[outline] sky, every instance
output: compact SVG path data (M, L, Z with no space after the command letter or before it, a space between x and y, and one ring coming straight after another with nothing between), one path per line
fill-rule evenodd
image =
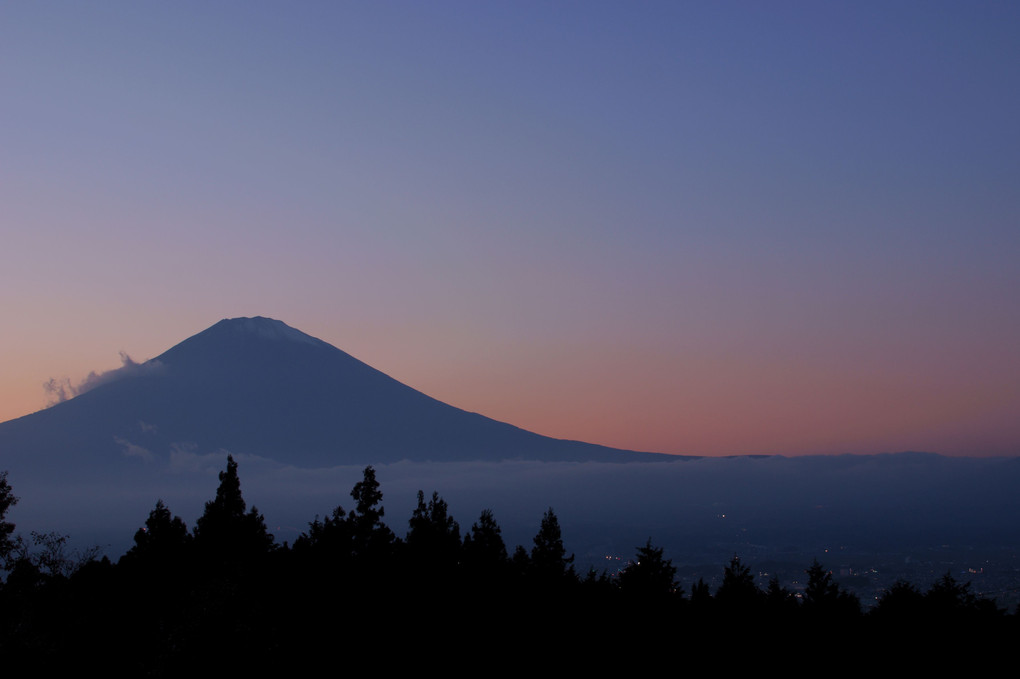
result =
M120 2L1 2L0 24L0 422L45 408L49 379L74 383L120 364L119 352L145 361L223 318L262 315L281 320L444 402L543 434L630 449L701 455L871 453L916 450L965 456L1020 455L1020 4L1009 2Z

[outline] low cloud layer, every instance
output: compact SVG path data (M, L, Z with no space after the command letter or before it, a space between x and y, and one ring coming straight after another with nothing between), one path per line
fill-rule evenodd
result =
M1020 541L1020 460L1009 458L952 458L920 453L886 455L785 458L712 458L628 464L524 461L431 463L411 461L374 465L384 496L385 522L399 535L405 534L418 491L439 491L464 532L485 508L493 511L508 545L530 547L545 509L554 508L563 528L564 540L582 565L612 554L625 559L649 538L679 563L725 563L734 553L758 561L835 553L931 552L932 546L959 548L976 558ZM86 480L77 475L57 481L49 467L10 478L21 501L11 514L20 532L57 530L88 543L100 544L111 558L123 553L159 498L192 527L215 492L228 450L204 451L193 444L174 444L168 454L130 438L122 438L116 455L130 475ZM363 464L308 469L235 450L245 500L263 512L277 541L293 543L316 515L325 516L337 505L352 509L351 488L363 477Z

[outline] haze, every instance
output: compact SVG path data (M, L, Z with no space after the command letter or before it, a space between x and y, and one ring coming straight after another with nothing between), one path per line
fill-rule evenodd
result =
M630 449L701 455L872 453L906 450L984 456L1020 454L1020 168L1019 5L993 2L805 3L135 3L7 3L0 7L0 242L0 422L38 411L55 395L42 387L51 379L70 388L119 365L119 350L141 363L221 318L263 315L284 320L434 398L542 434Z

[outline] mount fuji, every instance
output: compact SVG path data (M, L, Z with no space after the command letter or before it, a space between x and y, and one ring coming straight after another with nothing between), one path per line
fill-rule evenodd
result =
M56 531L121 554L157 498L191 524L214 493L228 452L240 461L245 496L266 515L278 540L295 540L312 517L347 501L366 464L376 465L386 494L387 515L397 527L414 509L417 490L438 490L462 522L488 508L498 516L508 544L528 544L545 509L554 506L574 550L601 565L605 554L625 554L649 537L698 564L777 544L816 554L834 544L854 544L882 550L891 545L1013 545L1020 539L1020 460L1013 458L952 458L920 453L830 456L701 458L627 451L546 437L444 404L391 378L325 342L268 318L225 319L144 363L131 364L89 380L90 389L50 408L0 424L0 466L21 501L10 514L21 533Z
M402 460L439 462L520 460L617 462L670 460L676 456L630 451L547 437L442 403L403 384L329 344L271 318L228 318L181 342L154 359L107 374L93 389L39 412L0 424L0 469L46 468L48 475L71 477L98 473L108 478L141 467L160 466L182 451L199 454L223 452L256 456L303 469L356 464L383 464Z

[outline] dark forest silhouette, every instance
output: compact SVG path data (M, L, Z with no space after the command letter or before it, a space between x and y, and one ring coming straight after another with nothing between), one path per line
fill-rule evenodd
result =
M773 643L786 634L836 639L908 629L935 632L951 629L1015 635L1017 619L947 574L925 591L908 582L896 582L868 612L817 560L806 569L807 588L798 596L773 579L765 590L756 586L750 567L734 555L715 593L701 580L688 593L677 587L676 568L649 539L620 573L576 573L553 508L545 512L531 546L508 550L492 512L486 509L464 533L437 492L428 499L421 490L403 539L384 523L383 496L371 465L350 493L353 503L348 511L338 504L325 518L316 517L293 545L276 543L260 513L244 501L236 462L229 455L216 493L191 531L160 499L134 537L134 546L115 563L93 551L67 553L67 536L33 534L29 540L14 535L14 526L2 520L17 499L4 473L0 475L0 555L7 577L0 587L0 649L6 657L31 658L42 666L66 663L101 652L106 671L128 674L171 674L212 659L237 668L265 668L319 662L340 652L399 651L410 665L454 651L465 661L477 662L494 648L516 648L529 643L551 644L564 653L608 653L595 640L609 638L617 651L634 646L661 650L680 640L697 640L701 649L725 649L734 630Z

